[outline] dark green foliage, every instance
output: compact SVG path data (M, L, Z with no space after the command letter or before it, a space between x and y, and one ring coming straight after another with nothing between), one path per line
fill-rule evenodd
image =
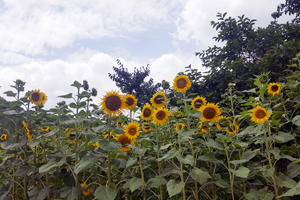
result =
M123 67L122 63L118 59L117 61L118 67L112 67L116 74L110 74L109 72L109 77L115 82L117 87L120 88L121 92L124 93L128 94L132 94L137 98L138 102L137 101L137 106L140 107L149 102L149 100L152 96L159 88L161 84L160 83L154 84L152 78L149 79L149 81L145 81L145 77L149 76L150 71L149 66L145 67L141 67L140 69L135 68L133 73L128 72L128 69Z
M222 92L223 94L230 83L235 83L235 88L240 91L249 89L253 82L254 75L270 72L271 81L279 81L280 76L284 75L284 71L292 58L295 54L300 51L300 27L292 23L280 24L273 22L265 28L254 28L254 22L257 20L251 20L243 15L237 19L230 17L226 17L227 12L223 14L217 13L218 21L212 21L211 24L218 32L217 36L212 39L218 42L223 42L224 46L216 46L210 47L205 51L195 53L203 61L203 66L208 69L201 80L198 88L192 91L206 96L209 101L216 102L220 101Z

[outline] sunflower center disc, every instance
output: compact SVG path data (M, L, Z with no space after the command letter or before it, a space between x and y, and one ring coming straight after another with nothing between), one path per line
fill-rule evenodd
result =
M160 120L164 119L165 117L166 116L164 111L159 111L156 115L157 119Z
M134 102L132 98L127 98L126 101L127 99L126 104L129 106L133 105Z
M154 100L155 103L158 104L162 104L164 99L165 98L161 95L157 95Z
M177 82L177 87L180 88L184 88L185 87L187 83L185 79L181 78L183 79L179 79Z
M129 132L130 135L135 135L136 131L134 128L131 128Z
M258 110L255 114L256 117L259 118L263 118L267 115L266 114L263 110Z
M130 140L125 136L120 136L119 142L123 145L121 146L125 146L125 145L130 143Z
M216 112L215 109L211 108L206 108L203 112L204 117L207 119L211 119L215 117L216 116Z
M149 117L151 115L151 111L149 109L145 109L144 111L144 115L145 117Z
M32 96L32 100L36 102L39 101L40 96L39 93L33 93Z
M145 125L144 128L145 129L147 130L151 128L150 127L149 125Z
M279 86L275 85L271 87L271 89L273 92L277 92L278 91L278 87Z
M203 104L202 100L199 99L194 102L194 107L198 109L199 107L200 109L201 104Z
M107 97L105 101L105 104L108 110L113 111L114 111L118 110L121 106L121 100L118 96L114 95L110 95L112 96Z
M181 124L179 126L179 130L181 130L183 128Z

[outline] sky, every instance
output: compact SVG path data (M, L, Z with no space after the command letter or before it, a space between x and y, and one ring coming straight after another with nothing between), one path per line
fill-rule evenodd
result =
M150 76L146 79L153 78L155 83L165 80L172 82L177 73L184 71L186 66L191 66L201 71L205 71L199 58L195 56L195 52L200 52L217 43L212 38L218 34L210 25L211 20L217 21L217 13L227 12L227 16L236 18L244 14L248 18L257 20L256 27L265 27L272 21L271 13L275 11L278 5L285 2L284 0L212 0L208 1L200 0L95 0L0 0L0 95L8 100L3 92L10 90L16 79L20 79L26 82L25 91L29 91L39 89L48 96L48 101L44 107L49 109L55 107L57 103L63 100L57 96L71 93L76 94L76 89L70 85L76 80L81 83L86 79L91 87L98 89L98 97L93 100L95 104L100 103L100 98L107 92L117 88L114 82L109 78L108 73L114 73L112 66L118 66L116 60L119 59L123 65L129 72L133 72L134 68L150 65ZM280 22L286 22L288 18L282 18Z

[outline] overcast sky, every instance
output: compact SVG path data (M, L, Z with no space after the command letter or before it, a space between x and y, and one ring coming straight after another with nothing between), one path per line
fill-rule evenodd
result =
M156 82L160 82L164 79L171 82L178 72L183 71L190 63L193 67L203 71L199 58L195 57L195 52L206 50L208 46L215 44L213 38L217 32L210 26L210 22L217 19L216 14L227 12L227 16L236 18L244 14L251 19L257 19L256 26L266 27L272 19L270 14L275 11L280 2L284 4L284 0L139 0L50 0L0 0L0 96L6 97L3 92L7 91L15 79L20 79L26 82L25 91L39 89L47 94L49 101L45 104L46 108L54 107L61 99L56 97L75 91L70 85L76 80L80 82L87 80L90 86L98 89L98 96L102 97L106 92L117 88L114 82L108 78L108 73L113 73L112 66L117 66L116 58L120 60L131 73L134 68L149 65L151 71L150 76ZM93 103L100 103L99 97Z

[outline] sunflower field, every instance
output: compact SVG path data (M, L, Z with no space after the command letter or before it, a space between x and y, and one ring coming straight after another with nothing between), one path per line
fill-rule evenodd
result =
M192 85L187 75L181 74L174 78L172 88L166 81L161 90L153 95L148 104L138 108L135 96L131 94L122 94L118 91L109 91L100 98L100 103L94 104L92 98L97 96L97 91L89 88L87 81L82 84L75 80L71 86L77 88L77 93L58 96L63 100L72 100L68 105L65 101L58 102L56 107L46 110L42 108L49 97L39 90L25 92L25 81L15 80L11 90L4 93L10 101L0 98L1 107L0 200L9 199L24 199L28 200L57 199L81 200L96 199L106 200L123 199L164 200L168 199L199 200L214 200L218 199L243 200L299 199L300 191L300 153L299 149L300 119L300 53L293 59L294 64L287 66L289 73L284 82L269 82L270 78L268 73L257 75L252 89L243 91L235 91L235 85L230 83L222 101L213 103L207 101L205 97L195 93L186 93ZM171 90L176 91L176 97L170 97ZM177 105L170 104L172 99Z

